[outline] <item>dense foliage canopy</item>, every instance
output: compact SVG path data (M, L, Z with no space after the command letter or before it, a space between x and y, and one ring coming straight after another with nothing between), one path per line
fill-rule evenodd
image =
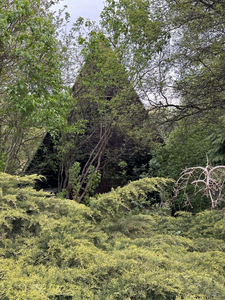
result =
M49 3L45 1L39 1L35 0L29 1L24 0L20 1L13 1L8 0L0 2L0 103L0 137L1 141L0 150L0 162L1 170L9 173L13 173L24 170L27 162L33 156L33 144L40 142L46 129L53 130L58 126L62 125L66 117L67 107L69 103L69 97L66 91L63 87L61 72L62 65L60 61L61 53L58 40L56 39L53 15L48 10Z

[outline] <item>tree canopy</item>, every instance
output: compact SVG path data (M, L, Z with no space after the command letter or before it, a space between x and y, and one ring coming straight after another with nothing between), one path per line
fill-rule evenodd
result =
M44 1L38 1L34 0L30 1L23 0L21 1L1 1L0 6L0 87L0 97L1 101L0 108L0 137L2 141L0 150L1 164L2 170L12 173L18 169L22 169L26 163L26 146L31 151L30 144L35 142L38 137L43 136L43 129L54 129L56 124L61 125L64 119L69 98L64 89L63 93L63 85L61 73L61 68L59 43L56 37L53 15L48 11L49 3ZM25 152L23 159L17 157L21 149Z
M130 1L122 0L118 1L108 0L102 14L102 24L105 28L112 46L117 48L127 66L131 71L131 76L145 99L149 102L150 106L158 108L166 107L174 109L176 120L191 115L202 115L206 111L224 108L224 14L224 1L169 1Z

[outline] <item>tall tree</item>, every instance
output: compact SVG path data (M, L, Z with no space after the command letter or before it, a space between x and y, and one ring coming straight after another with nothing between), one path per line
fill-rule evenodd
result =
M175 86L183 99L179 107L181 113L185 115L202 113L207 110L211 110L224 109L225 103L224 93L225 79L224 75L225 65L225 51L224 47L225 39L225 5L223 1L168 1L170 12L171 24L177 31L180 35L175 44L177 48L176 55L171 58L176 61L179 66L179 71L180 77Z
M225 52L224 48L225 36L225 6L224 1L216 0L196 1L176 0L156 1L142 1L138 0L130 1L122 0L116 1L108 0L102 14L102 23L112 44L123 57L122 61L127 68L133 70L131 73L142 98L148 101L152 109L166 107L173 109L173 113L166 116L177 120L195 114L201 115L207 110L224 109L224 70Z
M54 25L53 14L49 12L49 1L27 0L15 1L8 0L0 2L0 101L0 137L1 141L0 150L1 169L12 174L17 169L21 170L26 162L25 154L23 159L19 158L18 154L21 148L29 145L31 140L34 142L35 138L40 137L43 133L44 128L49 129L55 128L56 123L63 122L66 110L66 92L62 92L61 68L59 44L56 38Z
M92 32L91 37L87 44L84 43L83 53L85 63L79 75L73 88L74 106L68 118L68 127L71 132L63 132L61 136L61 143L60 152L62 156L61 177L61 188L68 188L68 197L71 191L72 185L69 171L77 160L81 163L81 174L79 175L80 195L74 194L74 199L81 201L86 194L91 183L90 170L94 167L93 176L100 170L102 174L102 180L106 180L110 172L112 177L106 186L106 190L113 186L113 179L121 161L132 157L139 151L145 149L145 157L149 149L149 145L146 141L149 137L141 135L141 131L148 132L147 120L148 116L136 93L128 79L128 75L124 67L120 63L119 59L116 53L112 51L108 42L102 32ZM80 123L84 124L84 130L82 134L73 131L73 126ZM106 168L110 165L113 171Z

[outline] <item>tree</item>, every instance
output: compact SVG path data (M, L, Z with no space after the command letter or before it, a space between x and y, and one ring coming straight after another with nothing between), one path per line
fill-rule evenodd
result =
M160 176L168 176L177 179L181 170L187 167L202 165L206 155L210 150L215 160L224 159L224 128L218 118L224 114L224 65L225 57L224 44L225 6L222 1L187 1L183 0L151 1L141 1L137 0L131 1L122 0L116 1L108 0L102 14L102 25L105 29L107 37L112 46L121 56L121 62L129 72L130 77L141 99L151 111L150 115L153 122L159 130L159 124L169 123L169 128L165 125L160 128L166 146L159 145L153 152L153 158L150 162L150 168L149 173ZM208 137L214 133L212 145Z
M92 31L88 42L83 44L84 65L73 87L74 105L68 117L68 124L69 132L62 131L59 149L61 154L60 185L61 189L68 188L68 196L71 195L71 189L72 185L69 178L69 171L77 160L81 165L81 173L79 176L80 195L74 194L74 198L81 201L86 194L92 178L89 176L91 168L94 168L93 177L100 171L102 175L102 182L108 179L111 183L105 183L105 191L114 186L113 181L117 172L115 168L119 169L118 164L122 161L132 157L142 149L149 149L149 145L147 142L148 137L142 138L141 131L148 132L148 115L128 79L128 74L121 64L117 55L109 46L108 42L104 35L100 32ZM78 133L72 129L77 124L83 124L83 132ZM124 178L124 183L128 182Z
M222 1L168 1L171 19L171 26L179 32L180 36L175 43L177 50L174 56L172 56L172 61L178 65L180 77L175 84L176 89L182 97L181 102L178 106L180 116L195 114L200 115L206 111L220 109L224 109L224 65L225 57L224 44L225 6Z
M43 131L52 129L63 122L67 111L68 95L63 87L61 75L61 67L59 43L56 37L53 16L48 9L50 5L48 1L31 0L11 1L7 0L0 3L0 74L0 138L2 142L0 148L1 168L6 172L12 173L23 169L27 162L26 155L21 156L21 147L26 152L26 147L31 148L35 142L37 145L43 136Z
M151 109L162 111L162 108L169 108L169 113L165 115L167 120L176 120L193 115L203 116L206 111L224 108L224 63L225 59L224 44L225 4L221 1L187 1L183 0L151 1L130 1L122 0L116 1L108 0L102 14L102 24L106 30L108 39L121 55L123 64L131 71L132 79L142 99L147 101ZM164 122L166 118L159 120Z
M163 20L162 20L157 7L162 8L163 1L146 1L136 0L132 1L122 0L118 1L108 0L101 15L101 24L107 37L109 42L120 58L121 63L123 64L128 72L130 81L138 92L143 103L153 105L156 100L158 91L160 91L164 80L164 75L162 71L165 66L162 60L162 50L168 44L170 37L170 33L166 27L163 27Z

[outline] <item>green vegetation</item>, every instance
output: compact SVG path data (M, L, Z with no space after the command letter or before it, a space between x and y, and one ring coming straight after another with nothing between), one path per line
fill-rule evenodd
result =
M69 200L50 197L42 191L36 192L31 186L36 176L19 177L0 173L1 194L0 203L1 224L0 289L1 299L143 299L224 299L225 295L224 279L225 255L225 216L223 211L204 211L194 216L190 213L179 213L176 218L170 217L169 207L146 209L143 202L147 200L147 194L166 187L169 181L158 178L152 179L146 178L90 200L90 207ZM130 209L135 204L136 210Z
M65 30L70 15L63 10L56 14L50 8L58 1L38 0L0 0L0 300L44 299L49 300L117 300L188 300L225 299L225 193L224 186L225 136L224 131L225 109L225 3L220 0L106 0L99 24L80 18L74 23L70 31ZM58 192L54 195L44 192L43 188Z
M59 48L59 43L55 35L55 29L53 15L48 13L49 1L38 1L34 0L28 1L11 1L7 0L0 2L0 101L0 137L1 141L0 152L0 164L1 170L10 173L17 173L25 168L30 157L32 158L34 151L33 146L39 144L43 138L43 133L47 130L55 131L56 127L62 125L65 121L68 106L70 102L69 96L62 81L61 70L62 65L60 61L62 54Z

